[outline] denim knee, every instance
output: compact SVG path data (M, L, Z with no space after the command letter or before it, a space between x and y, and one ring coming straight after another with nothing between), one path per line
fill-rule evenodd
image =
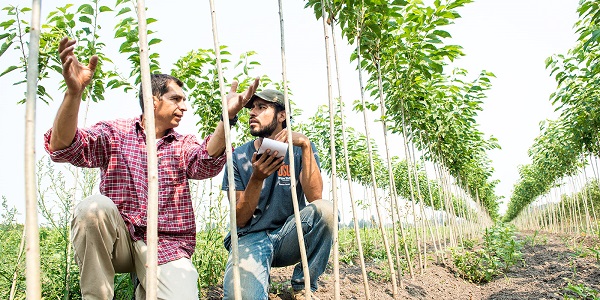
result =
M315 206L315 210L316 216L320 218L322 222L326 225L328 229L332 229L334 225L333 210L333 204L331 201L327 200L319 199L321 200L316 200L310 203L310 205L314 205Z

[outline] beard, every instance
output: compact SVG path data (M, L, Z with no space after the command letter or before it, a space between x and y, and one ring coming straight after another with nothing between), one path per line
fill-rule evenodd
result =
M274 115L271 123L263 127L261 127L255 130L256 129L250 129L250 133L252 136L261 137L270 137L277 127L277 120Z

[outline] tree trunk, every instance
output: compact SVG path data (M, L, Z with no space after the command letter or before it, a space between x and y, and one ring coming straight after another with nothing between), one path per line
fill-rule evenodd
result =
M347 140L346 136L345 119L344 107L342 99L338 60L335 32L335 23L331 21L332 38L334 49L334 55L336 70L336 75L338 91L338 104L340 112L342 136L344 158L346 175L349 189L349 195L352 208L353 220L353 224L357 245L364 287L365 297L367 300L371 298L370 294L370 290L364 257L364 255L358 222L357 211L352 184L352 176L349 163L348 148Z
M39 232L37 210L35 166L35 120L37 91L38 67L41 21L41 0L32 0L32 17L30 33L29 52L27 64L27 88L26 105L25 128L25 164L24 168L25 178L26 222L25 226L26 248L26 291L28 299L41 299Z
M290 172L291 190L295 221L297 230L297 234L300 250L304 278L306 299L310 300L312 296L312 292L310 286L310 277L307 259L306 249L303 236L302 225L299 212L299 205L296 192L296 184L294 159L290 159ZM280 21L281 47L282 75L284 90L284 99L286 114L286 124L291 124L291 110L289 105L287 79L285 51L284 28L284 22L282 4L282 0L278 0ZM291 158L293 154L293 143L290 129L287 136L288 148L288 152Z
M239 253L237 227L236 206L236 199L234 175L232 155L232 145L230 133L230 126L223 124L226 145L225 150L227 158L228 184L228 197L230 204L230 221L231 243L231 253L233 264L232 268L233 276L234 298L237 300L242 298L242 292L240 282ZM222 69L220 53L220 45L218 37L218 32L216 20L216 10L213 0L209 0L210 4L213 36L213 41L216 58L219 87L221 99L221 104L223 120L230 120L228 106Z
M154 117L154 110L152 96L147 35L147 26L145 12L145 0L137 0L137 6L138 22L141 77L143 95L146 141L148 176L147 223L147 259L146 272L147 272L145 289L147 294L147 299L156 299L158 290L157 285L158 281L157 276L158 267L157 262L158 233L157 229L158 225L158 181L157 158L156 139Z
M333 262L334 266L333 270L334 276L334 291L335 299L339 299L341 292L339 278L339 258L338 219L337 183L336 179L337 173L337 163L335 143L335 105L333 99L332 90L331 67L329 49L329 39L327 21L327 11L323 0L321 0L321 5L323 14L322 19L325 45L328 91L330 126L330 144L331 166L331 180L333 200L333 217L334 221L333 234Z

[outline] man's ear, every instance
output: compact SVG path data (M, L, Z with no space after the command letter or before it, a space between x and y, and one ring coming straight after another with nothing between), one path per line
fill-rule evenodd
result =
M160 100L159 97L158 97L154 95L152 96L153 102L153 106L155 110L157 106L157 105Z
M286 114L285 109L284 111L280 111L278 114L278 122L281 123L285 122L286 120Z

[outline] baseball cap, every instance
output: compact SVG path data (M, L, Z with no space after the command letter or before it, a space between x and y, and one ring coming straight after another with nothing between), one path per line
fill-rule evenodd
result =
M252 104L255 99L257 98L280 105L281 107L285 107L284 98L284 97L283 93L277 90L270 89L266 89L262 91L255 93L248 102L245 106L247 108L252 108Z

